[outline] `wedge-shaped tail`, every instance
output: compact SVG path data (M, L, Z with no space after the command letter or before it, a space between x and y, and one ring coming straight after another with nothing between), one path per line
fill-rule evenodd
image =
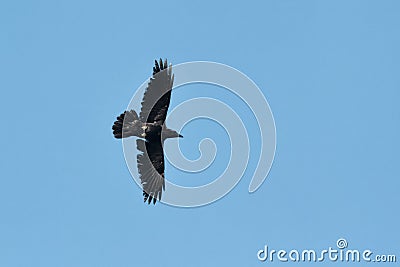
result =
M114 137L118 139L124 138L132 136L138 136L141 132L141 124L142 124L139 120L137 113L133 110L129 110L131 111L126 111L117 117L117 119L112 126Z

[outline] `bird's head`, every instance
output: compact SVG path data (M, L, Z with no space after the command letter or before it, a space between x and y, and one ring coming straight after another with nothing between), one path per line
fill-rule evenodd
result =
M180 137L178 138L183 138L183 136L177 132L173 130L166 128L164 128L162 132L162 137L164 140L168 138L175 138Z

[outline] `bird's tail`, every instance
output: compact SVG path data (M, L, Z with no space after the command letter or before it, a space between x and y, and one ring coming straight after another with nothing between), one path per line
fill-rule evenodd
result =
M140 123L137 113L133 110L129 110L131 111L126 111L117 117L117 119L114 123L112 127L113 133L115 138L119 139L127 137L136 135L137 129L136 125Z

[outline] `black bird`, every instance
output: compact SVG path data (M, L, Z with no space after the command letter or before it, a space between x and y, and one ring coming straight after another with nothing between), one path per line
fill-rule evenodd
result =
M119 116L112 126L114 137L118 139L134 136L141 138L136 141L138 150L142 152L138 154L137 159L139 173L143 190L144 202L155 204L157 199L160 200L162 195L162 191L165 190L163 142L168 138L184 137L175 131L167 128L165 122L170 101L174 77L172 73L172 65L168 66L167 60L160 59L158 63L156 59L153 69L153 74L147 87L143 97L141 110L139 117L134 110L126 111Z

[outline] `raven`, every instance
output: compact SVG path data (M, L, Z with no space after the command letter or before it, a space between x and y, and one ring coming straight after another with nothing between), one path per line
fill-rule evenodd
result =
M153 74L148 84L141 103L142 105L139 117L134 110L128 110L118 116L112 127L114 137L118 139L134 136L141 138L136 140L137 148L140 152L137 157L138 169L143 189L144 202L156 204L157 198L160 202L162 191L165 190L164 162L163 143L167 138L184 137L174 130L168 129L165 122L170 101L174 77L172 73L172 65L168 65L167 60L160 59L158 63L156 59L153 69Z

